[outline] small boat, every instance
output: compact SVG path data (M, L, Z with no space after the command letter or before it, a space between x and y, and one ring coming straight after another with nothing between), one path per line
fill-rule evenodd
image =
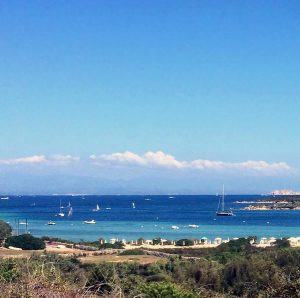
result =
M217 216L232 216L234 215L232 211L233 210L225 210L225 206L224 199L225 195L224 194L224 184L223 187L223 192L221 197L220 198L217 212L216 213Z
M97 204L95 209L92 209L93 212L97 212L100 211L100 208L98 204Z
M132 202L132 208L135 209L136 207L135 208L135 204L136 203Z
M56 223L52 221L48 221L47 225L56 225Z
M173 199L175 197L173 196L169 196L170 199Z
M188 227L191 228L198 228L199 226L200 225L193 224L189 224Z
M111 207L107 207L104 209L108 210L111 210Z
M94 220L88 220L90 221L86 220L88 221L84 221L84 224L96 224L96 221Z
M8 197L1 197L1 200L8 200L10 198Z
M28 225L28 223L26 222L19 222L19 225Z
M177 230L180 228L178 226L174 225L170 227L172 228L170 229Z

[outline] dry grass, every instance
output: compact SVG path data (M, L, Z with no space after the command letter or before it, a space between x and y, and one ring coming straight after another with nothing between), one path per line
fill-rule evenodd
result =
M40 251L34 250L13 250L5 248L0 248L0 258L27 258L31 256L33 255L31 254L42 254L43 252L43 250L38 250Z
M104 255L96 256L90 255L85 257L79 258L82 263L91 263L95 264L103 262L137 262L141 264L148 264L155 263L162 260L166 260L164 258L148 255L128 255L124 256L112 255Z

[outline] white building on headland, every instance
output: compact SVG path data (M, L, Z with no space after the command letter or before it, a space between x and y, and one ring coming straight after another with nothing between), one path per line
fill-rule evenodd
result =
M274 195L300 195L300 192L299 191L295 191L286 189L281 189L283 190L274 190L269 194Z

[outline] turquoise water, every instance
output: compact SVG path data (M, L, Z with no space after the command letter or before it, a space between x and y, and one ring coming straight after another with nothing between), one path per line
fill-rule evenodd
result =
M17 223L28 221L28 229L31 234L38 236L54 236L77 241L81 239L88 240L96 240L101 237L107 239L116 238L130 240L135 240L141 237L148 239L159 237L167 239L194 238L199 239L204 236L210 239L217 237L227 238L242 237L253 235L260 237L273 237L300 236L300 211L250 211L238 210L245 205L233 203L237 201L262 199L260 196L226 196L226 207L234 209L235 217L216 217L215 214L219 198L215 196L176 196L172 199L167 196L48 196L26 196L16 197L10 196L8 200L0 200L0 218L8 222L17 230ZM61 218L54 215L59 212L60 200L64 207L70 203L73 209L73 216ZM96 224L84 224L83 221L92 219L96 220ZM92 211L98 202L101 209L98 213ZM19 232L25 232L25 225L19 225ZM47 225L48 220L56 221L56 225ZM189 228L188 224L197 224L199 228ZM170 228L174 225L178 226L177 231ZM64 208L63 211L67 214L69 208ZM131 208L134 201L136 208Z

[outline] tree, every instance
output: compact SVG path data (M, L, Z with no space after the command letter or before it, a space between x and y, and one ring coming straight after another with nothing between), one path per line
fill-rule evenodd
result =
M5 243L6 247L7 247L11 246L20 248L24 250L38 250L43 249L45 248L45 244L42 239L35 237L29 234L23 234L23 235L8 237Z
M11 236L12 230L11 226L7 223L2 220L0 220L0 241L3 240L4 240L8 237Z

